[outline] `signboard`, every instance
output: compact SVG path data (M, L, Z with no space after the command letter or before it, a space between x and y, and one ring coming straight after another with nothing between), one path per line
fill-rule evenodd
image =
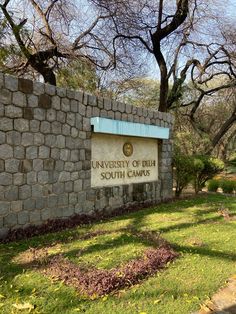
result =
M91 187L111 186L154 181L158 180L158 143L157 139L148 139L136 137L122 136L94 133L92 136L92 141L91 180Z

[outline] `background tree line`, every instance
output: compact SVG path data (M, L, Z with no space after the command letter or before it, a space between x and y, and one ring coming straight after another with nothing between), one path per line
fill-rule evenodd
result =
M236 52L235 24L231 15L226 13L231 2L227 1L223 4L215 0L179 0L175 1L155 0L89 0L85 1L67 0L0 0L0 66L1 70L21 76L37 79L42 78L46 83L84 89L91 92L114 97L138 105L150 106L161 111L170 111L176 115L176 141L184 152L193 153L197 150L209 154L213 153L226 158L229 151L235 148L235 136L236 106L235 95L236 75L235 66ZM158 79L150 78L151 74Z

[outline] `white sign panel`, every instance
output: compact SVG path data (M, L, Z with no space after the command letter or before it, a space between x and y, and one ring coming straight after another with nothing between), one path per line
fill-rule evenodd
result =
M91 186L95 187L121 185L135 183L149 182L158 180L158 141L155 139L149 139L133 137L102 134L96 133L92 134L92 149L91 172Z

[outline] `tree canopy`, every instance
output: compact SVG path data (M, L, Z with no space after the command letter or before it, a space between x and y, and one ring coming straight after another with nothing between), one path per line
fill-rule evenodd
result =
M236 118L236 105L234 94L236 83L236 45L235 26L229 14L225 14L229 1L207 0L86 0L83 1L68 0L0 0L0 65L2 69L23 75L34 76L41 75L45 82L56 85L58 77L59 84L69 83L73 88L77 82L91 91L102 81L98 77L98 69L108 71L104 77L106 82L124 81L123 88L136 84L138 96L138 81L143 74L153 72L160 82L156 92L157 110L164 111L175 110L183 114L198 134L209 134L206 118L216 102L223 108L227 100L230 105L226 113L212 133L209 153L218 144L225 135L233 132ZM79 77L85 73L90 83L83 85ZM66 78L69 70L77 78L69 82Z

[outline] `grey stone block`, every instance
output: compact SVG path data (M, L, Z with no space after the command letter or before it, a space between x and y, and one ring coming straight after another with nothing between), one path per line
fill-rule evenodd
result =
M100 112L100 117L105 118L109 117L108 116L108 112L104 109L103 108Z
M98 107L98 108L103 109L104 107L103 98L98 97L98 105L97 103Z
M67 117L66 120L67 124L69 124L71 126L75 126L75 114L73 113L67 113Z
M70 135L71 131L71 127L67 124L65 124L62 126L62 130L63 131L59 132L66 136Z
M131 114L132 112L132 106L128 104L125 104L125 111L127 114Z
M55 147L56 143L56 136L51 134L50 135L46 135L45 138L45 142L46 146L53 147Z
M13 130L13 120L9 118L5 117L3 117L2 119L1 117L0 130L4 131L8 131Z
M45 91L45 84L44 84L40 82L34 82L33 87L33 93L36 95L40 95L44 93Z
M55 170L58 171L63 171L64 169L64 161L60 160L57 160L55 164Z
M74 163L72 162L67 162L69 161L65 162L65 166L64 167L65 171L67 171L72 172L74 169Z
M33 170L37 172L38 171L44 170L43 169L43 160L39 159L34 159L33 162Z
M115 113L114 112L110 110L109 112L108 110L108 118L114 119L115 117Z
M117 120L121 120L122 118L122 116L120 112L118 111L116 112L115 113L115 119Z
M39 152L38 154L39 158L43 158L43 159L51 157L50 156L50 148L46 146L43 145L39 147Z
M15 118L21 118L22 116L22 109L18 107L11 105L9 105L5 107L5 115L6 117Z
M90 119L87 118L83 118L83 131L91 131L91 126Z
M56 208L58 203L58 195L50 195L48 198L48 207L51 208Z
M58 148L64 148L65 146L65 136L61 135L58 135L57 138L57 144L56 144Z
M27 95L27 99L28 105L30 108L37 108L38 106L38 97L34 95L30 94L31 95Z
M71 135L73 138L77 138L79 133L79 132L76 128L72 127L71 130Z
M55 121L56 119L56 111L53 109L49 109L48 111L47 109L46 117L49 122Z
M70 204L69 206L64 208L63 212L63 216L65 217L69 217L73 215L75 213L74 208L74 206L73 208Z
M61 195L58 195L58 206L61 206L68 205L68 199L69 201L68 194L69 193L65 193Z
M4 144L6 140L5 132L0 131L0 144Z
M59 182L63 182L70 181L71 177L70 172L66 171L62 171L61 173L60 171L59 178Z
M16 131L25 132L29 131L29 121L24 119L18 118L19 119L15 119L14 122L14 128Z
M41 221L41 214L39 210L35 210L29 213L29 218L31 223L35 223Z
M7 144L14 145L20 145L21 143L21 133L16 131L10 131L6 133L6 140Z
M79 101L80 102L84 101L83 100L83 92L81 91L75 91L75 99Z
M16 159L9 159L5 161L5 171L11 173L17 173L19 170L20 161Z
M61 101L61 110L65 112L69 112L70 110L70 103L69 99L65 98L62 98Z
M60 123L65 123L66 119L66 113L62 111L58 111L57 114L57 121L62 122Z
M79 151L77 150L72 150L71 153L71 161L75 161L73 162L79 161Z
M35 199L35 209L42 209L46 207L46 198L44 197L39 197Z
M46 113L44 109L39 108L35 108L34 111L34 119L41 121L45 121L46 117Z
M75 97L75 91L71 89L67 89L67 97L70 99L74 99Z
M56 93L56 87L53 85L49 84L45 84L45 93L51 96L55 95Z
M3 89L1 89L0 98L0 102L4 104L4 105L8 105L11 104L12 94L9 90L1 88Z
M24 133L22 134L21 145L25 146L29 146L34 144L34 135L32 133L26 132L28 133Z
M43 209L41 212L41 217L43 221L45 221L49 220L52 216L51 209L49 208L45 208L47 209Z
M104 99L104 109L108 111L111 110L112 106L112 102L111 99Z
M11 206L10 202L2 201L0 201L0 216L7 215L10 211Z
M13 150L12 146L11 146L7 144L4 144L0 145L0 159L5 159L14 157L13 156Z
M9 201L14 201L18 200L18 186L11 186L10 188L6 190L5 195L5 199Z
M40 127L40 131L45 134L47 134L51 132L51 125L50 123L46 121L42 121Z
M53 121L51 125L52 127L52 133L57 135L58 133L58 135L62 133L62 128L63 124L61 122L55 121L54 122Z
M64 161L69 161L70 159L70 150L68 149L61 149L60 154L60 159Z
M35 133L33 139L33 143L38 146L43 145L45 142L45 136L43 134L39 133Z
M57 88L56 91L58 96L62 97L66 97L66 89L64 88Z
M59 96L53 96L52 99L52 108L56 110L60 110L61 108L61 100Z
M20 200L24 200L30 198L32 193L31 192L31 186L29 185L23 185L19 187L19 198Z
M79 180L74 181L74 191L77 192L78 192L82 191L83 187L83 180L79 179Z
M40 122L36 120L31 120L30 123L30 131L33 132L39 132L40 124Z
M32 197L42 197L44 195L43 190L43 186L39 184L35 184L37 185L33 185L32 188Z
M93 95L88 94L88 104L92 106L96 106L97 104L97 97Z
M18 89L18 78L8 75L5 75L5 86L8 90L13 91L17 91Z
M12 201L11 204L11 211L14 212L18 212L22 211L23 207L23 202L18 200L16 201Z
M65 182L65 192L73 192L74 190L74 183L71 181L67 181L69 182Z
M26 95L23 93L19 91L15 92L13 92L12 102L13 104L14 105L22 107L26 107L27 106L27 102Z
M79 104L78 111L80 115L85 116L86 114L86 106L80 103Z
M118 102L118 106L117 110L121 112L121 113L125 112L125 104L120 102Z
M18 224L20 225L24 225L28 223L29 221L29 215L28 211L21 211L23 212L19 212L18 215Z
M4 226L9 227L15 227L13 226L17 225L17 214L15 213L11 213L9 214L5 217L4 218Z
M38 182L42 184L44 184L48 183L49 177L48 171L39 171L38 174Z
M27 173L26 178L27 176L27 184L30 185L35 184L37 181L37 173L34 171L30 171L32 172Z
M38 156L38 147L36 146L30 146L26 148L26 158L29 159L36 159Z
M65 190L65 184L61 182L55 182L57 183L53 184L52 188L52 192L55 194L63 194Z
M118 102L114 101L112 101L112 111L114 111L114 112L118 110Z
M13 184L18 186L21 185L25 184L26 182L26 181L25 177L23 173L15 173L13 176Z
M52 148L51 151L51 158L55 159L53 160L58 160L60 157L60 149L56 148Z
M35 208L35 200L30 198L23 201L23 209L29 211L34 210Z
M14 154L14 158L18 158L21 159L25 158L25 151L24 147L20 146L15 146L14 148L14 152L13 152Z
M4 161L2 160L0 160L0 172L4 172L5 168Z
M77 100L71 100L71 111L75 113L79 111L78 110L79 104Z

